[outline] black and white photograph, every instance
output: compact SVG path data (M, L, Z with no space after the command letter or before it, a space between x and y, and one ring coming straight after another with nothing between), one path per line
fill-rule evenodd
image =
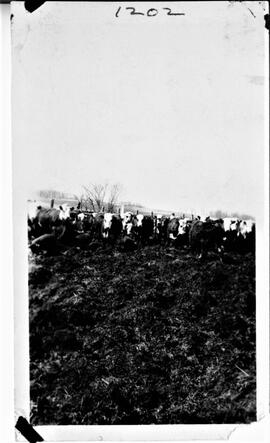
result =
M19 384L14 398L19 406L26 397L28 419L32 426L147 425L247 425L257 421L264 404L258 389L258 352L263 353L260 343L258 312L265 313L265 268L262 260L268 247L264 237L268 221L265 206L268 174L266 97L268 85L266 74L268 30L265 25L266 1L119 2L45 1L32 12L29 2L13 1L11 5L12 125L14 250L17 270L14 280L16 337L25 343L15 351L15 366L21 367L22 358L27 358L27 365L16 374L29 380Z

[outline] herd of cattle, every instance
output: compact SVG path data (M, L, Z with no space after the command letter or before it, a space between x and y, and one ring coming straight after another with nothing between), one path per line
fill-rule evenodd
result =
M255 223L251 220L240 220L235 218L213 219L209 217L202 221L199 217L192 218L176 217L174 213L170 216L136 214L129 212L119 214L107 213L96 213L68 207L67 205L63 205L58 208L44 208L40 206L32 207L28 214L28 232L29 246L32 251L47 250L52 249L59 244L86 248L96 241L112 244L120 243L123 248L133 250L139 245L148 245L152 244L171 245L184 248L189 247L201 257L211 250L221 253L225 251L244 252L255 252Z

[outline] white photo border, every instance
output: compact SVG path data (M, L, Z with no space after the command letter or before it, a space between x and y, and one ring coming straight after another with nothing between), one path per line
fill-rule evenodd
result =
M187 441L191 440L216 441L229 439L236 441L264 441L269 428L269 277L268 279L269 265L269 152L269 88L268 83L265 89L265 188L264 186L265 196L264 220L259 220L257 227L256 262L256 327L257 387L257 421L249 425L179 425L101 426L35 426L36 431L43 437L45 441L55 442L84 441ZM26 235L27 229L26 202L22 201L19 189L13 188L13 214L14 228L13 232L14 256L14 333L15 401L15 411L17 417L22 415L29 420L30 412L29 346L28 295L28 285L27 240ZM269 61L268 57L269 45L267 32L265 38L265 78L269 80ZM17 441L25 441L20 434L16 433Z

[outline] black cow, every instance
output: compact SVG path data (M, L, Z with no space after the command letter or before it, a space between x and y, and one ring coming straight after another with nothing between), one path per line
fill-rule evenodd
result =
M155 231L156 237L159 243L161 243L166 242L167 238L167 230L169 222L169 218L163 215L164 216L157 216L156 220Z
M217 221L209 220L203 222L199 220L195 220L192 224L190 228L189 235L189 243L192 251L199 253L200 258L206 257L208 251L211 250L222 252L223 248L223 239L224 235L223 222L222 220L215 220Z
M137 222L136 231L137 237L143 246L144 245L148 244L154 236L154 219L152 216L148 216L140 214L135 218L137 218Z
M189 233L191 226L193 222L192 220L185 218L180 218L179 221L178 235L176 241L175 240L175 245L179 247L188 247L189 243Z

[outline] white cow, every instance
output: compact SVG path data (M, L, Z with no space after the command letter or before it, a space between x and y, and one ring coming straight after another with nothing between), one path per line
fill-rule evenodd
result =
M85 214L83 213L79 213L77 216L77 217L79 221L83 221L85 218Z
M65 220L69 218L70 218L70 207L65 203L59 206L59 219L61 220Z
M106 213L104 214L103 225L103 236L104 238L108 238L109 234L109 230L111 229L113 217L114 215L111 213Z
M186 233L187 226L187 222L190 220L187 218L182 218L184 219L179 219L178 235L182 235Z
M239 220L238 219L234 217L235 218L229 217L225 217L223 220L224 231L226 232L231 231L237 231L238 229L239 224Z
M240 225L239 223L239 228L238 235L242 235L245 239L247 235L247 234L252 232L252 229L255 224L253 220L249 219L247 220L241 220Z
M143 222L144 216L143 214L138 214L136 215L137 223L137 227L141 227Z
M122 215L122 221L123 231L128 235L130 235L133 227L135 224L134 215L131 213L133 212L127 212Z

